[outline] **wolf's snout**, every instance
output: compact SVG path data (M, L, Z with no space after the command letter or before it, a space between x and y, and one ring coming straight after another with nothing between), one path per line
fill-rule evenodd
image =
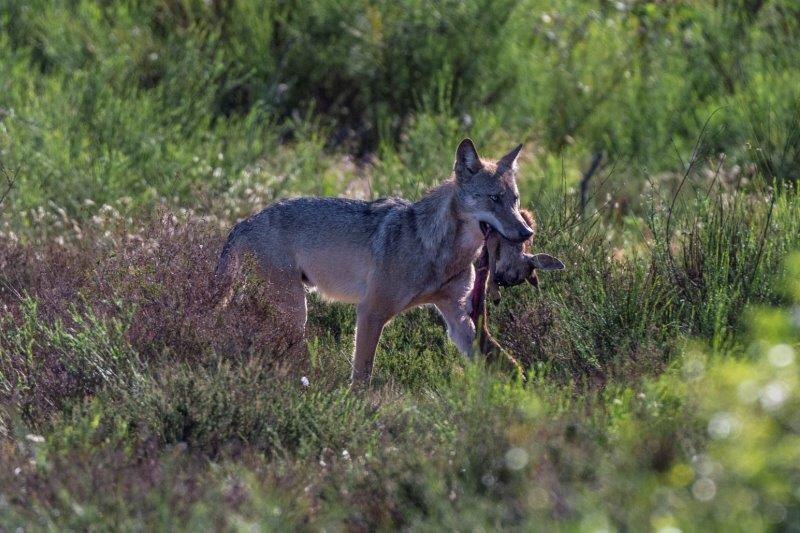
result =
M504 237L513 242L523 242L529 239L534 233L534 232L530 227L525 224L521 224L517 230L516 235L504 235Z

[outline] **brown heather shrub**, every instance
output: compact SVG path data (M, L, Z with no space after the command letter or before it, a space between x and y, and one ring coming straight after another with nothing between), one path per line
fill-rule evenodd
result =
M128 237L100 262L87 287L93 298L109 312L122 308L132 309L133 315L128 332L128 339L137 351L147 358L163 356L175 357L188 361L201 361L212 352L228 357L277 355L286 349L281 326L270 304L269 296L251 268L244 269L244 273L232 282L235 296L226 307L219 304L227 288L227 283L218 283L213 274L220 248L219 231L196 218L181 223L171 214L166 214L148 224L140 233Z
M495 320L496 325L502 321L502 335L503 345L513 353L520 354L520 360L524 366L529 367L536 361L536 354L545 343L553 344L557 337L552 329L556 320L556 313L551 302L539 299L534 302L525 306L514 306L502 315L498 314Z
M94 246L90 248L83 241L80 246L62 246L50 241L41 245L26 245L11 241L0 239L0 306L3 310L15 313L26 294L35 297L40 304L40 312L51 318L62 315L69 303L76 300L79 288L84 284L88 273L92 270L99 253Z
M59 410L68 400L92 394L99 386L111 380L123 380L139 366L167 360L192 364L213 364L222 359L246 361L256 360L285 371L293 364L307 364L303 361L288 361L285 355L290 346L263 285L248 267L231 283L234 296L226 307L218 304L227 284L215 281L213 272L221 242L219 232L208 223L190 216L180 221L171 213L156 214L135 233L125 232L122 227L84 231L81 239L66 239L63 244L23 244L0 240L0 323L8 334L0 337L0 402L16 406L29 424Z
M65 514L72 512L83 528L91 528L91 524L100 516L125 516L126 509L140 509L140 520L157 523L159 507L152 506L154 495L164 499L163 504L171 510L172 520L183 522L189 519L194 505L204 499L215 499L226 512L235 512L241 504L242 496L227 488L224 476L215 477L213 471L209 472L203 459L187 452L185 445L165 451L157 449L155 444L138 448L133 459L127 450L97 443L92 448L67 450L48 459L48 471L56 473L50 477L35 461L37 444L27 441L22 449L14 449L0 461L11 468L0 469L0 485L16 489L5 493L8 503L18 512L24 510L18 518L32 525L39 520L38 509L64 509ZM95 505L85 509L78 503L90 501L93 497L97 498ZM223 512L214 517L214 523L222 525ZM103 487L102 495L97 493L97 487Z
M219 303L231 280L219 284L213 274L221 244L221 232L209 223L191 216L179 221L173 213L157 213L145 221L135 233L126 232L124 228L85 230L82 238L60 245L49 242L44 245L0 242L0 298L2 303L15 317L25 294L36 300L43 321L63 317L70 306L80 301L100 317L120 317L129 315L126 338L136 351L148 359L162 354L192 360L200 358L210 349L227 355L250 354L261 345L269 347L270 354L284 341L267 294L251 268L245 268L243 274L233 281L235 296L225 308Z

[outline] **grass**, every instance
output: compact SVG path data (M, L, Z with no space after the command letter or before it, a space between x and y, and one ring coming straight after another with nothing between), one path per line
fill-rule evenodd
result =
M794 530L800 520L798 385L800 203L797 196L798 10L791 1L700 3L506 1L502 2L313 2L10 2L0 6L0 431L0 529L447 529ZM347 393L355 316L352 307L310 298L310 359L290 360L267 293L254 276L243 278L230 308L220 309L212 271L226 232L234 222L276 199L297 194L417 197L448 174L457 141L469 134L484 154L498 154L524 140L520 182L522 204L538 217L537 249L563 258L568 271L541 276L541 289L511 287L491 310L493 333L529 370L526 383L458 355L433 309L416 309L395 319L382 335L372 390L360 396ZM583 211L579 204L579 182L598 153L602 158Z

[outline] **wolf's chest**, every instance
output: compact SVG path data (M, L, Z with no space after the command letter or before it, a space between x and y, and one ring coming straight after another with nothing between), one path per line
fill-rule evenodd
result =
M480 231L480 227L478 223L473 223L464 226L456 241L456 246L459 250L461 254L471 256L470 262L474 260L484 241L483 233Z
M475 224L475 228L469 227L464 227L458 234L455 239L444 270L444 277L447 279L464 270L470 266L477 258L483 245L483 236L477 224Z

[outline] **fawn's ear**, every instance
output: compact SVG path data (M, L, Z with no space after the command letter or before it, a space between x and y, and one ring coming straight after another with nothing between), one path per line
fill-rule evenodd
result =
M474 144L471 139L465 138L460 143L457 149L454 166L455 173L457 179L468 177L476 173L483 167Z
M543 270L564 270L565 266L562 261L548 254L542 253L531 255L531 263L534 269Z
M517 171L517 160L523 146L524 145L520 144L513 149L499 160L497 165L499 169Z

